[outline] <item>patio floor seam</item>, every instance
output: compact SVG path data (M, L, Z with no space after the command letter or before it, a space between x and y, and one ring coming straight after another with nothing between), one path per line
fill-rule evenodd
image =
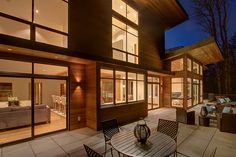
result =
M33 148L32 149L32 144L31 146L30 142L27 142L33 153L35 157L36 157L36 154Z
M205 149L202 155L200 156L203 157L205 155L206 151L207 150L209 146L212 141L212 140L214 137L217 131L217 128L214 133L208 143L208 144Z
M66 152L63 148L63 147L58 144L53 138L54 137L50 137L50 138L56 145L60 147L67 156L70 154Z

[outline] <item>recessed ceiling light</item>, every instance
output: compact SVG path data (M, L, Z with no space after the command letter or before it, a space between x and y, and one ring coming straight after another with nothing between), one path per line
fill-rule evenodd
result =
M134 17L138 16L136 15L138 14L134 14Z
M47 70L44 69L41 71L45 72Z
M12 51L12 49L10 48L6 49L9 51Z
M123 9L123 5L120 5L120 9Z
M34 11L37 13L39 13L39 10L37 9Z

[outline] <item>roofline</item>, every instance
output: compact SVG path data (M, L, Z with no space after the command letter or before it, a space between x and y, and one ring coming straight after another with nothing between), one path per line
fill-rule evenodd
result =
M187 17L185 21L188 20L189 20L189 15L188 14L182 5L179 1L180 0L176 0L177 4L179 5L181 9L184 13L186 16Z

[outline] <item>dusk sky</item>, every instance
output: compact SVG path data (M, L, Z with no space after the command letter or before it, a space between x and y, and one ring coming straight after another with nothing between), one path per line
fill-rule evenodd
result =
M179 0L179 1L182 5L188 14L189 16L189 20L185 21L184 23L180 24L173 28L167 31L166 34L165 45L166 49L172 48L180 46L186 46L191 45L198 42L210 37L210 36L201 30L200 26L196 24L195 20L193 18L193 13L190 0ZM230 0L230 4L229 13L230 14L229 19L229 28L228 28L230 31L229 36L230 36L234 33L232 32L236 32L236 0Z

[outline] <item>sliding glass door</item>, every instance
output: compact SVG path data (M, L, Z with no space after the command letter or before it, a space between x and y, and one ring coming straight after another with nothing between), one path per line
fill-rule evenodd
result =
M68 79L68 67L43 64L0 59L0 145L11 142L32 138L35 136L56 131L67 129L67 111L68 109L67 105L68 93L67 89Z

